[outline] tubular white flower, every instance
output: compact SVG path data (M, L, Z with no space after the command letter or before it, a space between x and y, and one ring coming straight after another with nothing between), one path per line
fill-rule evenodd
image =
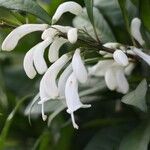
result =
M149 66L150 64L150 55L147 54L141 51L142 50L134 47L133 49L132 49L134 53L144 60Z
M63 72L60 77L58 81L58 87L59 95L60 97L64 97L65 95L65 85L68 78L72 72L72 65L70 64Z
M79 15L82 11L82 8L78 3L71 1L67 2L65 2L60 5L59 6L56 11L53 17L52 18L52 24L54 24L59 20L63 13L69 12L75 15Z
M115 90L117 88L117 84L115 71L113 67L111 67L108 69L107 70L105 74L105 80L107 87L111 90Z
M96 64L93 66L89 68L88 69L89 74L95 76L99 76L97 77L101 76L100 77L105 75L105 74L107 70L114 62L114 60L102 60L100 61Z
M141 24L141 20L138 18L134 18L133 20L132 18L131 24L131 28L130 26L131 30L131 33L134 38L135 38L142 46L145 42L142 37L140 30Z
M123 94L126 94L127 93L129 89L129 85L127 80L125 76L123 68L120 68L116 69L116 79L118 87L117 86L117 91Z
M69 30L67 34L67 39L68 37L69 42L73 44L76 43L76 42L78 38L78 32L77 28L73 28Z
M36 75L37 74L33 64L34 63L33 58L34 48L33 48L29 50L26 54L24 58L23 64L26 75L31 79L33 79Z
M75 53L74 54L72 59L72 63L73 71L76 77L79 81L79 82L84 83L87 81L87 77L88 77L86 68L85 67L80 55L80 49L76 49Z
M68 41L67 40L61 37L57 37L50 46L48 56L50 62L55 62L59 57L59 50L63 44L64 44Z
M26 25L22 25L13 30L5 39L2 44L2 50L9 51L13 50L16 46L17 45L19 40L24 36L32 32L39 31L43 31L49 26L46 24L24 24Z
M41 36L42 39L45 40L48 38L54 39L54 37L58 34L58 30L55 29L51 27L45 30L44 31Z
M53 99L57 98L59 94L58 89L56 82L56 79L58 74L62 68L69 60L70 59L67 54L65 54L59 58L56 62L52 64L44 75L40 83L40 95L41 101L38 103L40 104L49 99Z
M41 42L38 44L37 45L34 51L33 57L34 61L34 64L36 69L39 74L41 74L45 73L47 69L47 65L44 58L44 54L45 50L50 44L52 42L51 39L47 38L49 39L45 39L47 40Z
M86 105L81 103L80 100L78 92L78 83L76 78L73 72L69 77L66 83L65 90L66 103L68 108L67 111L70 115L71 113L71 117L73 125L74 128L78 129L78 125L75 122L74 115L73 113L80 108L88 108L92 106L90 105Z
M113 57L116 62L120 65L123 66L127 66L129 63L128 58L126 54L120 50L117 50L113 53Z

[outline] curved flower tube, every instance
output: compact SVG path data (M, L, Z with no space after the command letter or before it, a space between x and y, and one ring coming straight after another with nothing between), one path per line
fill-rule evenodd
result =
M6 51L10 51L14 49L17 45L19 40L24 36L30 33L37 31L44 31L47 27L48 29L48 25L46 24L25 24L23 25L22 25L14 29L5 39L2 44L2 50Z
M60 4L55 13L53 17L52 18L52 24L54 24L59 20L62 15L63 14L67 12L69 12L75 15L79 15L82 11L82 8L78 3L71 1L67 2L63 2L65 3Z

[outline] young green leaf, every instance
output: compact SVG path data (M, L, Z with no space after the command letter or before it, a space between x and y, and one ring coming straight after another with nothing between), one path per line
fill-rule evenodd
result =
M143 80L142 80L140 84L139 84L135 90L127 94L123 97L121 101L126 104L134 106L145 112L146 110L147 112L147 107L145 98L147 90L147 83L145 79Z
M47 23L48 23L52 22L50 21L50 17L45 10L38 5L35 1L31 0L0 0L0 7L2 7L14 10L18 10L33 14L34 15L38 17Z

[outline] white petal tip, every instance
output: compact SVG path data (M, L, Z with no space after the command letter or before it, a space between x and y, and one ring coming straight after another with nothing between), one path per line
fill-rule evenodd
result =
M43 115L42 117L43 121L46 121L47 119L47 115Z

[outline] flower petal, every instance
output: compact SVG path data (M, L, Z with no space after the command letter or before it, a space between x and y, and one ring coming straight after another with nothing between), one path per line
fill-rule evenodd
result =
M64 44L68 41L66 39L59 37L57 37L50 46L48 56L50 62L55 62L59 57L59 50L63 44Z
M141 24L141 20L138 18L134 18L133 20L132 18L131 24L131 28L130 26L131 30L131 33L134 38L135 38L142 46L145 42L142 37L140 30Z
M65 95L65 85L68 78L72 72L72 65L70 64L63 72L60 77L58 81L58 87L59 95L60 97L64 97Z
M58 34L58 30L55 29L51 27L45 30L44 31L42 34L41 38L44 40L48 39L46 38L51 38L52 39Z
M81 58L80 53L80 49L76 49L75 53L74 54L72 59L72 63L73 71L76 77L79 81L79 82L84 83L87 81L87 77L88 77L86 68L85 67Z
M43 41L37 45L35 50L34 51L33 60L34 58L34 64L36 69L39 74L44 74L42 73L46 72L47 68L47 65L44 58L44 54L45 50L50 44L52 42L51 39L47 38L49 39L47 39L44 41Z
M68 54L64 54L64 55L60 57L57 61L50 66L47 71L44 75L40 83L40 94L41 102L40 100L39 104L43 102L43 101L47 101L49 99L53 99L57 98L59 94L58 92L58 88L56 83L56 79L58 74L64 65L68 62L70 58L66 55ZM42 93L44 92L46 98L45 99L43 95L42 97L43 94Z
M110 66L109 70L108 68L105 74L105 80L107 87L111 90L115 90L117 87L117 83L116 78L115 71L112 66L111 68Z
M91 105L83 104L81 103L78 92L78 83L76 78L73 72L69 77L66 83L65 90L66 103L68 108L67 111L70 115L71 114L72 121L74 128L77 128L78 130L78 127L76 123L75 122L73 112L79 109L80 108L87 108L91 107Z
M22 25L13 30L5 39L2 44L2 50L9 51L13 50L16 46L17 45L19 40L24 36L32 32L39 31L43 31L49 26L46 24L24 24L26 25Z
M129 89L129 85L127 80L125 76L123 68L121 69L122 68L118 68L116 71L116 80L118 85L117 90L117 91L123 93L121 94L126 94L127 93Z
M33 64L34 60L33 62L33 54L35 49L33 48L29 50L26 54L24 58L23 64L26 75L31 79L33 79L36 75L37 74Z
M55 24L59 19L62 15L63 13L68 12L69 12L75 15L79 15L82 11L82 8L78 3L71 1L67 2L65 2L60 5L59 6L56 11L53 17L52 18L52 24Z
M73 44L76 43L76 42L78 38L78 33L76 32L78 32L77 28L72 28L68 31L67 35L67 39L68 37L69 42Z
M128 58L126 54L120 50L117 50L113 53L113 57L116 62L120 65L123 66L127 66L129 63Z

